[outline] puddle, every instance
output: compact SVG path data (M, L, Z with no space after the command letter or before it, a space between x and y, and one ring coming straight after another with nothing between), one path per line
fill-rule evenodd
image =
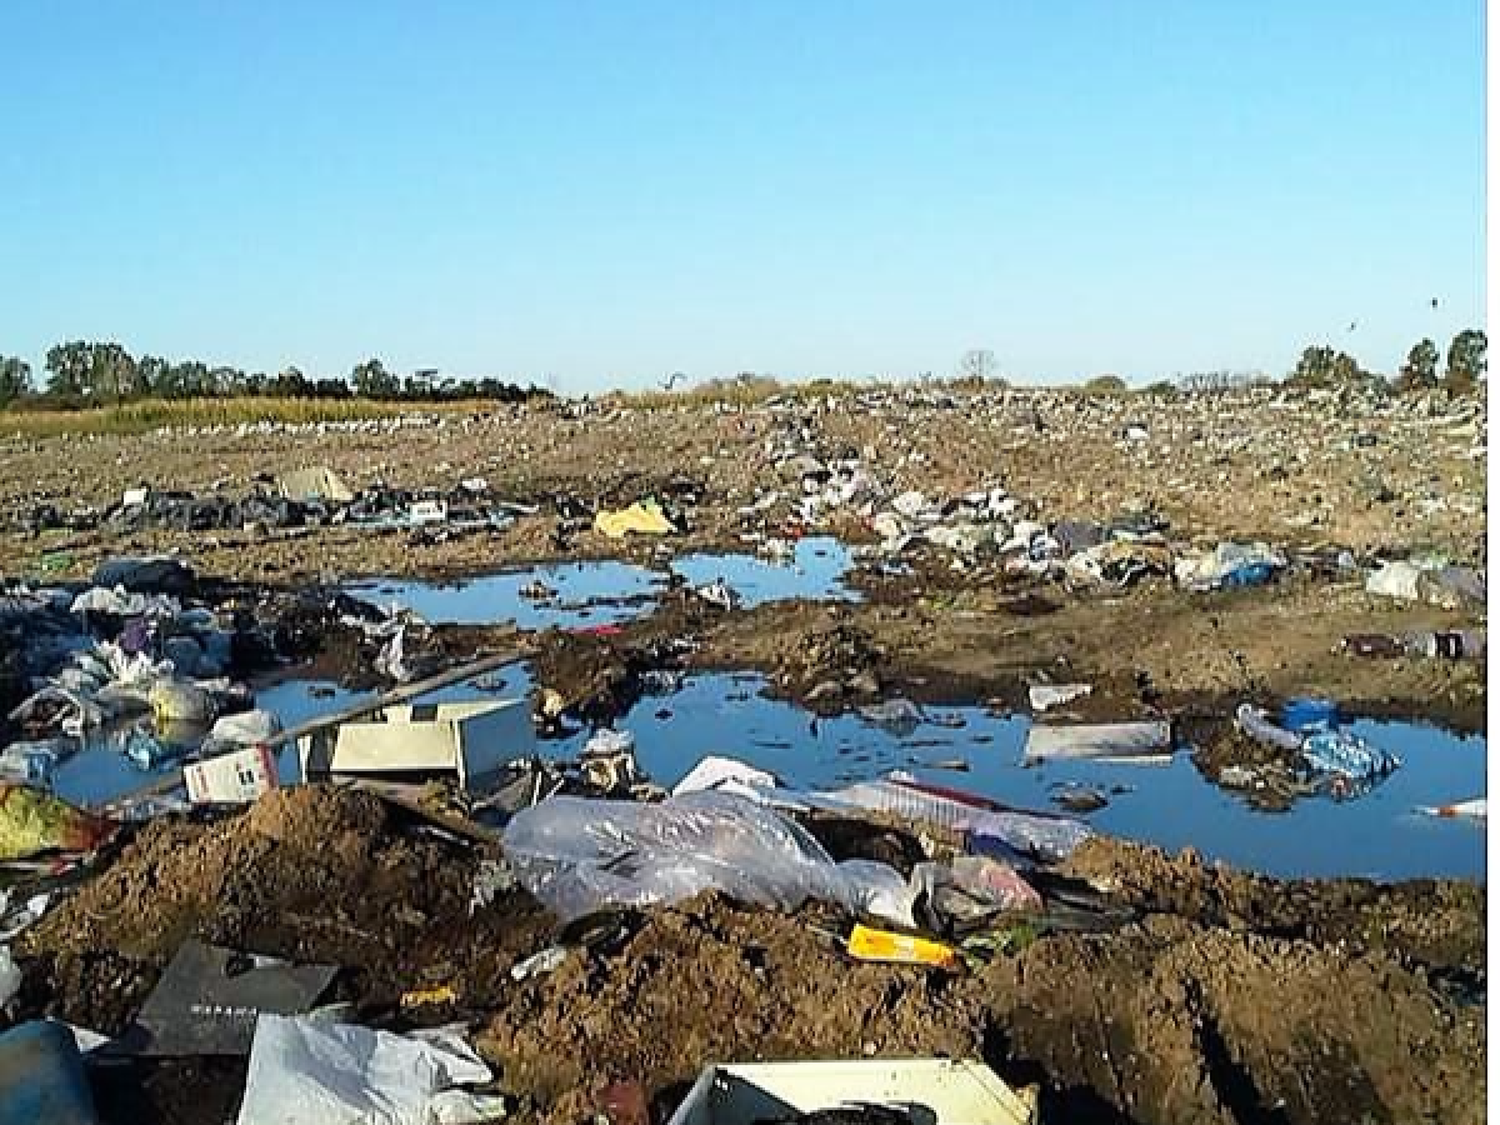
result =
M346 592L384 606L394 602L411 609L433 624L486 624L512 621L521 629L571 628L622 623L650 612L669 581L668 573L610 560L540 566L447 583L394 579L363 580L346 586ZM694 554L672 561L671 570L697 586L722 578L742 596L744 608L794 598L856 601L860 595L842 582L853 564L849 549L833 537L812 537L798 542L791 557L782 563L748 554ZM539 583L557 593L542 600L523 596L522 591Z
M345 587L349 593L383 606L396 602L435 624L488 624L511 620L521 629L576 628L591 625L620 623L647 612L665 584L665 575L642 567L610 560L548 565L447 583L400 580L362 581ZM523 596L521 590L539 582L557 593L544 601Z
M721 578L743 597L743 608L751 608L769 602L798 598L843 601L859 600L860 595L843 584L853 564L849 549L835 537L808 537L797 542L792 557L782 562L745 554L698 554L681 557L672 563L672 569L694 586L711 583Z
M1304 799L1287 812L1262 812L1202 778L1185 751L1158 765L1077 761L1023 767L1022 749L1030 722L1027 716L996 717L977 707L931 707L917 726L891 731L855 714L826 719L758 694L766 681L756 673L690 676L676 692L645 697L615 725L636 735L637 760L647 775L669 788L707 753L728 754L773 771L793 786L830 788L904 768L927 780L969 790L1018 807L1057 810L1050 797L1069 782L1110 790L1109 804L1085 818L1102 832L1178 850L1189 845L1209 859L1284 877L1362 876L1384 880L1442 876L1485 881L1485 830L1470 821L1432 819L1413 810L1484 794L1486 739L1464 738L1418 724L1359 720L1348 725L1375 745L1398 752L1405 764L1371 792L1357 800ZM115 750L100 748L77 755L58 770L58 793L72 801L98 801L138 787L146 776ZM277 712L288 727L370 697L317 684L289 680L259 692L258 705ZM524 696L533 683L526 667L514 664L498 672L505 685L496 692L461 683L431 695L433 702ZM566 740L538 743L548 756L573 757L588 737L586 731ZM298 780L295 749L287 747L280 759L284 781Z

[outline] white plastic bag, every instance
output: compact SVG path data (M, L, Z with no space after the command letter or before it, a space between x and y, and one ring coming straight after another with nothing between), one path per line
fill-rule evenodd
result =
M456 1032L444 1029L401 1035L348 1024L327 1024L304 1017L286 1017L262 1014L257 1021L238 1125L284 1125L302 1121L324 1125L459 1125L503 1117L503 1102L497 1097L474 1095L458 1087L489 1082L493 1074Z
M569 920L608 906L670 905L714 888L746 903L791 910L809 899L829 900L856 912L874 912L900 898L905 883L897 871L864 861L836 864L819 843L795 822L742 796L709 791L688 793L657 805L556 796L517 814L504 831L504 848L523 886L562 919Z

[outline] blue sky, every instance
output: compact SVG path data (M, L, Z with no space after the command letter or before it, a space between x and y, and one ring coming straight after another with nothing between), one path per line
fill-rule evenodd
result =
M718 4L616 0L534 3L133 3L0 4L8 87L0 115L0 351L39 361L53 341L116 338L133 351L338 375L372 353L396 368L549 380L569 392L651 383L673 369L701 378L747 370L792 375L951 374L965 349L987 346L1012 378L1053 382L1112 370L1137 380L1218 368L1285 371L1305 343L1327 340L1388 371L1415 339L1483 322L1483 10L1480 0L1188 2L781 0Z

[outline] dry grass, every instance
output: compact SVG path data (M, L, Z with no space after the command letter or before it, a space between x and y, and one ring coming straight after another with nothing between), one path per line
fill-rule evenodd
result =
M266 398L145 400L108 407L70 411L0 411L0 436L45 437L66 434L136 434L163 428L205 427L273 422L294 424L362 420L421 413L466 414L494 409L495 404L483 401L437 404L388 403L361 399L345 400Z

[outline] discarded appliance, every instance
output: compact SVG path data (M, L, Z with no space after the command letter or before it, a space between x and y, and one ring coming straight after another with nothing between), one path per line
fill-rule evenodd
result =
M244 749L188 765L183 770L189 798L193 804L242 804L251 802L279 785L279 778L275 756L268 747L253 746Z
M110 1051L149 1056L244 1055L250 1050L258 1018L264 1014L292 1015L307 1011L331 984L338 970L334 965L294 965L278 959L233 951L189 939L180 947L133 1023Z
M799 1062L706 1067L667 1125L751 1125L757 1121L787 1120L846 1106L854 1116L862 1107L889 1106L913 1121L934 1125L1036 1125L1038 1088L1014 1089L978 1061L934 1059Z
M358 720L319 730L298 739L302 777L306 782L342 775L386 776L453 772L464 789L478 788L501 771L509 761L534 753L535 735L526 701L518 700L492 702L391 705Z
M1049 760L1158 757L1172 753L1171 722L1154 720L1140 722L1059 726L1033 725L1029 730L1024 752L1024 760L1027 765Z

